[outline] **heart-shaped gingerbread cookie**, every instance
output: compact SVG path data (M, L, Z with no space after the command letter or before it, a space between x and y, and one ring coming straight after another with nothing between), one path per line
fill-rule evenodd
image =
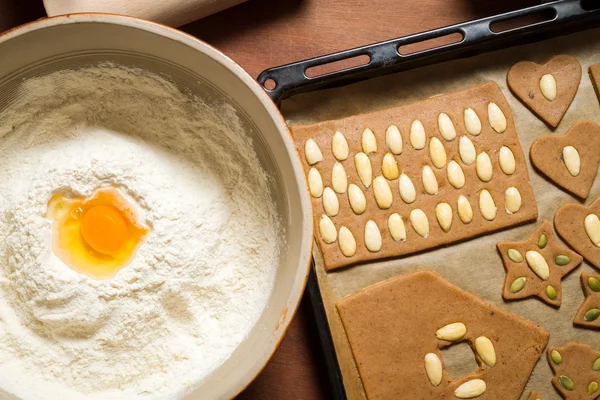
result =
M541 65L528 61L520 62L512 66L508 72L507 82L510 89L526 106L546 123L554 128L559 124L575 96L581 80L582 71L581 66L575 57L564 55L558 55L549 60L546 64Z
M557 233L577 252L597 268L600 269L600 237L600 220L598 217L600 214L600 197L592 202L589 206L573 203L566 204L559 208L554 217L554 223Z
M595 179L600 163L600 126L591 121L582 121L575 124L566 134L561 136L553 135L547 135L537 138L533 143L530 150L530 158L534 166L556 184L577 196L581 198L586 198Z

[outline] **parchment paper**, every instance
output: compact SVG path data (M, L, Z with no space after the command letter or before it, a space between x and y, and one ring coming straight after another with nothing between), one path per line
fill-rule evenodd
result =
M573 327L572 320L584 298L579 279L581 272L600 272L585 262L563 280L563 303L558 310L534 298L506 303L501 296L505 274L501 259L496 249L496 243L501 240L523 241L546 219L552 221L555 212L562 204L579 201L537 173L527 158L530 176L539 209L539 221L433 251L389 261L364 264L329 273L325 272L317 246L314 252L318 279L347 393L349 399L365 399L365 394L343 328L335 307L336 301L367 286L415 269L429 268L435 270L451 282L491 303L508 310L541 325L551 333L549 345L559 346L571 341L579 341L600 349L600 332ZM580 62L584 71L579 90L572 104L554 134L563 134L577 121L588 119L600 123L600 106L587 72L589 65L600 61L600 28L530 45L522 46L366 81L349 86L297 96L283 103L283 112L290 125L307 124L383 109L396 105L409 103L438 94L456 91L492 80L498 83L511 106L517 130L524 152L528 155L531 144L536 137L553 132L510 93L506 84L506 74L510 66L519 61L528 60L543 64L555 54L569 54L575 56ZM560 398L550 382L552 376L544 352L532 375L522 398L526 398L530 390L537 390L547 400ZM585 205L600 195L600 178L596 179ZM456 359L452 362L474 364L472 359Z

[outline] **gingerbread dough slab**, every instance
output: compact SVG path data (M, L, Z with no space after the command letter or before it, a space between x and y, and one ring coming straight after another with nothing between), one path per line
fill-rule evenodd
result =
M508 72L507 79L508 86L515 96L524 103L527 107L547 124L554 128L559 124L574 98L578 90L582 73L581 66L575 57L567 55L558 55L549 60L546 64L541 65L528 61L520 62L512 66Z
M451 284L432 271L418 271L403 275L369 287L338 302L337 307L367 395L368 399L416 399L463 398L466 389L471 389L479 395L469 398L504 399L518 399L533 369L548 341L549 335L544 329L515 315L491 305ZM444 362L441 349L459 342L468 342L479 367L465 376L452 380L444 369Z
M306 126L292 126L292 132L307 174L313 202L316 241L322 253L326 269L330 270L357 263L411 254L531 221L537 219L537 208L524 157L508 103L495 82L455 93L439 96L416 103L363 115Z
M552 384L564 399L569 400L592 400L600 397L600 351L595 350L587 344L575 343L568 343L562 347L549 347L547 351L547 360L553 372Z
M600 214L600 198L596 198L589 206L573 203L569 203L564 205L559 208L554 217L554 222L555 228L559 235L564 240L576 251L597 268L600 269L600 220L598 217Z
M530 152L530 158L534 166L556 184L582 199L586 198L595 179L600 163L600 126L591 121L582 121L577 123L563 136L547 135L537 138L532 144Z
M561 281L563 277L580 265L583 260L581 256L560 244L554 234L549 221L544 221L540 227L534 231L527 240L519 242L499 242L497 246L507 273L502 296L507 300L516 300L535 296L552 306L559 307L562 301L562 288Z
M585 299L583 303L580 307L573 321L574 324L585 328L600 329L600 275L596 275L587 273L581 273L581 284Z

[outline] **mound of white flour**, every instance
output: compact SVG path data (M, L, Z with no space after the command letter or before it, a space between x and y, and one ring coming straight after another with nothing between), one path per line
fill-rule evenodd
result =
M232 107L209 105L184 94L163 78L110 64L76 71L65 71L24 82L20 99L0 115L0 331L0 399L8 392L25 399L178 398L226 360L255 324L268 301L278 263L279 229L274 202L269 193L268 180ZM153 230L132 263L111 280L95 280L71 270L52 253L51 222L44 217L48 200L56 192L88 197L98 186L115 185L139 204L142 218Z

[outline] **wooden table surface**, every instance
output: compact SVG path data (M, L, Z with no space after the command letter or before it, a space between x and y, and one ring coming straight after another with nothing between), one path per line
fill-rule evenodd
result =
M538 0L277 0L251 0L241 5L186 26L182 29L217 47L236 61L254 77L267 68L299 60L456 23L536 4ZM275 355L262 373L238 399L305 399L316 400L330 398L329 385L309 304L305 299ZM0 0L0 32L14 26L45 16L41 0Z

